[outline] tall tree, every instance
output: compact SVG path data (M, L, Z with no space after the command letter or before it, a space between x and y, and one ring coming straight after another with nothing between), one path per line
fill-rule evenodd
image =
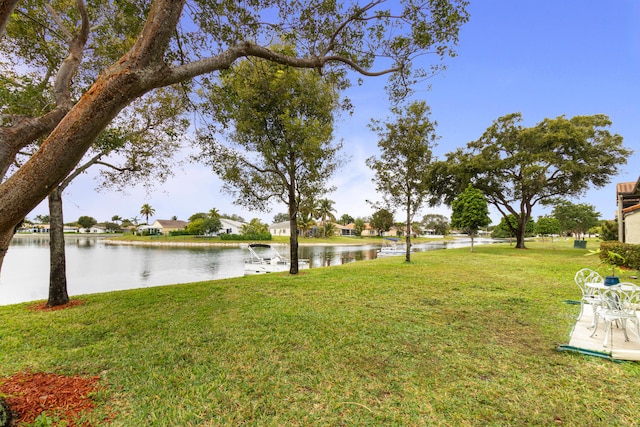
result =
M149 220L149 216L155 214L155 209L148 204L146 203L142 205L142 206L139 213L143 216L145 217L145 221L148 225Z
M452 209L451 224L452 228L461 229L470 235L471 239L471 252L474 252L474 237L478 230L482 227L488 226L491 222L488 212L487 201L482 192L469 184L465 190L451 204Z
M319 200L319 204L318 209L319 219L321 219L322 223L323 237L326 237L327 233L327 220L335 221L336 219L334 214L335 210L333 207L334 201L329 199L324 198Z
M544 241L544 236L551 236L551 240L553 243L553 235L560 234L561 230L559 221L555 218L547 216L540 216L535 224L535 233L541 235Z
M92 227L96 224L97 224L97 220L94 218L90 216L80 216L77 221L78 225L79 225L86 230L90 229Z
M325 77L340 78L341 88L348 85L349 69L365 76L390 75L390 93L395 100L405 96L412 84L442 69L441 59L453 54L460 26L468 20L466 0L427 0L417 5L412 1L393 2L382 0L337 2L330 0L320 0L311 8L306 2L279 0L272 2L196 1L184 10L185 0L153 0L149 3L121 2L97 2L103 9L90 14L83 0L76 0L76 8L49 6L43 9L35 2L9 0L0 6L0 41L4 57L0 76L11 81L13 88L43 87L52 101L40 111L15 111L16 102L0 103L3 125L0 129L0 176L5 176L5 171L22 148L42 138L43 142L34 156L0 185L0 267L16 225L70 173L99 134L126 105L154 89L179 83L185 91L198 90L193 78L227 69L241 58L261 58L294 67L322 70ZM272 50L265 43L283 39L300 47L299 51L288 54ZM428 70L412 67L413 59L434 52L437 60L427 66ZM54 51L43 61L34 63L35 52L45 47ZM24 36L36 21L43 42ZM2 101L16 92L0 90ZM31 11L47 11L33 21ZM386 69L372 70L378 64L387 64ZM198 80L206 83L211 77ZM21 13L12 13L17 7Z
M349 224L354 222L355 220L351 215L344 213L346 214L341 215L339 222L341 225L345 226Z
M301 236L306 237L309 230L311 230L316 224L311 214L304 210L299 210L298 217L296 221L297 229L291 229L291 233L297 233L297 230L299 230ZM286 216L289 217L289 215Z
M366 223L365 222L362 218L356 218L354 222L354 229L356 236L361 236L366 227Z
M393 217L393 213L388 210L383 208L376 211L371 217L370 226L377 231L378 236L381 236L383 232L389 231L394 224Z
M421 221L424 228L428 230L433 230L435 234L443 235L444 236L448 234L449 230L449 221L447 217L443 215L439 214L427 214L423 216L422 221Z
M285 212L280 212L282 213L275 214L273 218L273 223L289 222L289 214Z
M339 151L342 145L333 143L333 115L338 106L338 96L333 87L322 80L320 75L310 70L302 70L262 60L243 61L223 75L221 85L211 87L210 104L214 115L225 126L232 126L234 130L228 136L229 144L213 138L213 133L201 134L199 139L203 157L224 182L223 189L236 197L236 202L250 209L268 210L271 199L278 199L287 205L291 230L297 230L297 218L301 200L330 191L326 183L340 163ZM291 274L298 274L298 234L292 232L290 238Z
M189 234L198 235L209 235L214 234L219 232L222 227L220 219L217 217L212 217L210 216L205 218L197 218L188 224L186 228Z
M601 223L601 236L602 240L609 241L618 241L618 224L617 220L603 220Z
M578 196L592 186L599 188L607 184L618 173L620 165L625 164L631 152L622 145L622 136L608 132L611 122L606 115L578 116L568 119L563 116L544 120L534 127L524 128L519 123L523 120L518 112L497 119L478 140L468 143L466 147L448 154L446 160L435 164L432 181L435 193L442 195L448 204L470 182L485 195L488 201L505 217L512 213L518 221L512 231L516 238L516 248L525 248L525 232L535 204L561 196Z
M172 96L163 99L163 91L159 90L153 100L149 97L137 100L129 109L126 121L119 120L121 127L112 126L102 132L79 166L71 173L49 194L48 199L51 220L50 227L50 266L49 289L47 306L51 307L65 304L69 302L66 277L66 260L64 236L63 205L62 195L67 186L91 167L100 167L99 188L120 188L141 183L149 185L163 182L170 174L170 165L176 145L176 140L184 131L185 125L179 118L179 110L170 105L177 98ZM122 219L117 215L112 218Z
M591 228L599 224L600 213L596 211L594 206L586 203L575 204L563 199L554 199L552 202L553 205L552 216L557 219L563 232L567 232L579 237L585 233Z
M259 218L254 218L248 223L242 225L241 229L242 235L256 234L256 235L269 233L269 228L268 224L262 223Z
M429 120L430 110L424 101L418 101L412 103L404 109L396 107L391 110L396 117L395 121L382 122L374 119L370 126L379 136L378 146L381 151L379 159L373 156L366 160L367 165L375 171L374 181L378 191L382 193L385 203L390 206L402 206L406 214L405 231L406 247L406 262L410 262L411 248L411 224L415 215L422 206L430 190L428 175L431 166L432 150L437 139L434 127L438 124Z

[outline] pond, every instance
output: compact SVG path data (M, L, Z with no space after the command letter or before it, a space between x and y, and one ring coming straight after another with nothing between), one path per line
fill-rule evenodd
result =
M161 247L106 244L104 237L65 235L68 291L70 296L76 295L209 280L243 276L244 260L248 255L247 247ZM0 273L0 305L47 299L49 278L49 236L17 235L12 242ZM309 258L312 268L337 265L362 260L375 259L379 245L354 246L350 245L320 246L300 246L300 258ZM414 250L420 251L469 246L469 239L460 239L452 242L427 243L415 245ZM282 254L288 254L288 246L276 246ZM478 244L489 243L491 239L476 239Z

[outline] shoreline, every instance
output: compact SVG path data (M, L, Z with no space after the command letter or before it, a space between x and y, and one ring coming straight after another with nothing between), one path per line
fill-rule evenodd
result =
M102 240L107 245L138 246L176 247L245 247L252 243L263 243L275 246L289 246L289 242L275 241L262 241L258 242L242 241L200 241L160 241L128 240L112 239L113 235L96 234L86 233L66 233L64 238L93 238ZM382 240L379 242L369 240L360 242L316 242L298 241L299 246L356 246L378 245L382 244ZM49 233L16 233L13 237L24 238L49 238ZM450 240L441 236L428 240L429 243L436 243ZM412 245L423 243L425 241L416 242L412 238Z

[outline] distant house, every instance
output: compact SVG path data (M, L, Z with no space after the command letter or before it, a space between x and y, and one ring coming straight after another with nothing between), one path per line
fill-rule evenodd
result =
M149 231L150 234L159 234L168 235L172 231L181 230L185 229L188 224L188 222L180 220L156 220L149 226L144 227Z
M618 183L616 188L618 208L617 212L618 224L618 231L619 241L632 244L640 244L640 176L636 182L632 182Z
M289 220L284 222L276 223L269 226L269 231L272 236L283 236L290 237L291 235L290 224Z
M103 226L99 225L95 225L84 231L86 231L92 234L98 234L107 233L107 228Z
M346 224L348 225L335 224L335 226L337 230L336 234L340 236L354 236L356 235L355 230L355 224L353 223Z
M241 234L241 230L244 223L243 223L226 218L219 218L221 223L221 228L218 234L234 234L238 235Z
M374 236L378 236L378 230L374 229L370 224L371 223L365 223L365 229L362 231L361 236L366 237Z
M50 224L31 224L27 227L25 227L20 230L21 232L42 233L49 233L50 231Z

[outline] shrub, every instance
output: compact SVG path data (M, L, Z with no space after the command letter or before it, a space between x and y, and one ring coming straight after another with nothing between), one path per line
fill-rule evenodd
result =
M239 235L235 234L221 234L220 236L221 240L249 240L253 241L268 240L272 240L272 235L268 232L264 233L251 233Z
M610 264L614 264L619 267L625 267L637 270L640 270L640 245L609 241L603 241L600 245L600 252L599 256L602 261ZM616 253L623 258L616 258L612 260L608 256L609 251Z

